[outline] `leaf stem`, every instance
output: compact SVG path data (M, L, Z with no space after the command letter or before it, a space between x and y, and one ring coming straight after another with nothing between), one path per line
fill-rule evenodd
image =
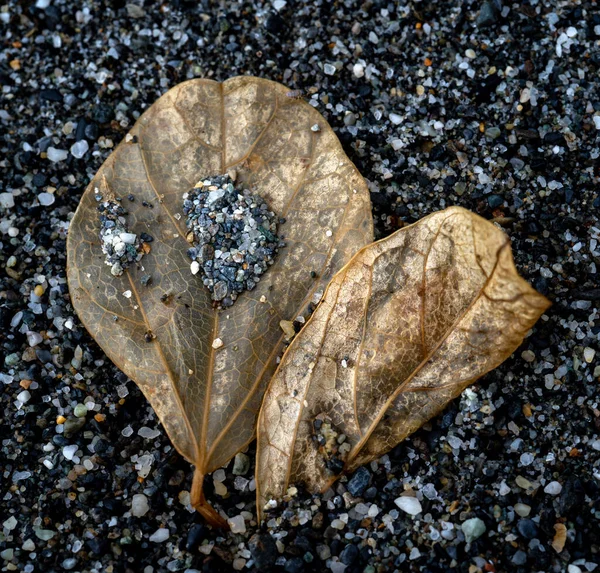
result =
M191 492L191 504L203 517L209 525L216 528L223 529L229 529L229 527L226 520L206 501L203 490L203 485L204 475L197 467L194 472Z

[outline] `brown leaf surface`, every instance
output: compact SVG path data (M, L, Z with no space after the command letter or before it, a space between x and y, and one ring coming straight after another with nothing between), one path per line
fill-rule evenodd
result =
M507 359L550 303L519 277L514 266L508 237L490 222L461 208L453 207L427 217L360 251L332 280L319 307L286 352L268 388L259 417L256 482L259 514L268 500L281 498L290 483L303 483L313 492L324 489L340 475L325 465L332 455L339 457L348 472L384 454L437 413L464 388ZM344 434L350 449L346 454L317 446L315 420L325 421L338 435Z
M203 499L201 478L226 463L252 439L261 398L283 344L280 320L291 320L305 312L310 301L357 250L373 240L372 219L367 185L344 153L336 137L322 116L307 103L286 96L288 89L277 83L251 77L236 77L221 83L209 80L192 80L174 87L144 113L130 132L133 138L120 144L100 169L85 192L70 227L68 242L68 279L73 305L84 325L113 362L137 383L155 410L177 450L196 467L192 496L195 507L215 523L221 519ZM278 228L287 245L256 288L241 295L232 308L219 312L212 309L209 291L203 287L200 277L191 274L181 196L203 177L222 173L236 167L240 179L268 201L270 208L287 221ZM100 248L96 190L105 197L111 193L123 199L131 232L147 232L155 238L149 254L119 277L112 276ZM150 274L153 280L147 288L139 283L142 274ZM210 344L219 337L225 345L215 351ZM147 343L143 337L149 329L157 338ZM153 204L153 208L143 207L142 200ZM321 131L310 130L316 123ZM125 199L131 192L134 202ZM131 299L122 295L131 290Z

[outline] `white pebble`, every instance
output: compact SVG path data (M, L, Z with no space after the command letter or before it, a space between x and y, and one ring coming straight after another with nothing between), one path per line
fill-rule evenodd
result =
M550 495L556 496L557 495L562 491L562 485L557 481L552 481L545 486L544 491L546 493Z
M353 65L353 73L355 77L360 78L364 76L365 75L364 66L358 63Z
M40 205L45 206L49 206L55 203L55 197L53 193L41 192L43 193L39 193L37 197L40 204Z
M596 115L593 117L594 124L597 130L600 130L600 116Z
M212 343L212 347L213 349L217 349L223 346L224 343L223 342L220 338L215 338Z
M336 70L335 66L331 65L333 64L326 63L324 66L324 72L326 75L330 75L330 76L335 74Z
M141 427L138 431L138 435L143 438L146 439L153 439L159 436L160 435L160 431L156 429L152 429L148 427L144 426L145 427Z
M470 48L465 51L466 58L467 57L470 59L474 59L476 56L476 54L474 50Z
M123 243L130 244L135 244L135 243L137 239L137 235L133 233L120 233L119 237Z
M46 152L48 159L53 162L59 162L67 159L68 155L68 151L64 150L57 149L53 147L49 147Z
M17 400L23 404L27 402L31 399L31 395L29 391L25 390L24 390L17 395Z
M244 519L242 515L238 515L228 519L227 521L230 527L232 533L246 533L246 528Z
M3 527L10 531L12 531L17 525L17 520L13 515L3 522Z
M77 451L78 447L77 445L68 445L63 447L62 453L65 458L66 459L70 461L74 459L73 458Z
M198 261L193 261L190 266L190 270L193 275L195 275L199 272L200 268L200 263L199 265Z
M132 294L131 290L126 290L128 291L123 292L123 296L127 298L131 298Z
M341 530L344 529L345 525L346 525L342 520L338 519L333 519L330 525L335 529Z
M514 508L515 512L521 517L526 517L530 514L531 510L531 506L521 503L515 503Z
M525 452L527 453L523 453L520 457L520 462L522 466L529 466L534 460L535 455Z
M413 497L406 496L402 496L395 499L395 504L402 510L409 514L414 516L422 512L422 508L421 504L417 498Z
M164 528L159 528L150 536L149 540L156 543L160 543L163 542L169 538L170 534L168 529Z
M389 118L392 123L392 124L397 125L401 124L403 120L403 116L400 115L395 113L389 113Z
M149 506L147 497L143 494L136 494L132 497L131 514L135 517L143 517L149 510Z
M14 207L15 203L14 200L14 196L10 193L0 193L0 207L5 208L10 208Z
M82 140L76 142L71 146L70 151L73 156L78 159L82 158L86 154L89 149L89 145L86 140L82 139Z

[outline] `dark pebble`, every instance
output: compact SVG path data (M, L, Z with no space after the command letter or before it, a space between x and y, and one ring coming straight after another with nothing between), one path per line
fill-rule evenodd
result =
M544 143L553 146L557 145L561 147L566 147L567 145L565 138L563 134L559 132L548 132L544 137Z
M284 573L303 573L305 569L305 563L302 558L298 557L293 557L287 560L284 569Z
M267 533L257 533L251 537L248 543L248 547L256 566L260 568L269 566L273 564L279 555L276 543L272 536Z
M517 550L511 559L511 563L515 565L523 565L526 563L527 559L527 553L521 550Z
M63 95L56 89L45 89L40 91L39 95L40 99L48 101L57 102L63 102Z
M499 207L504 203L504 199L502 196L498 195L492 195L488 196L488 204L491 208L495 208Z
M348 544L341 553L339 557L341 562L348 566L355 563L359 556L359 551L357 547L352 544Z
M200 523L195 523L190 529L187 536L186 540L185 547L188 552L194 552L197 548L205 535L206 529L204 525Z
M276 13L271 13L268 17L265 23L265 28L272 34L276 35L283 31L285 24L284 20Z
M363 494L369 485L371 477L369 470L364 466L357 469L352 476L347 485L347 488L351 495L355 497L360 496Z
M105 124L111 121L115 117L115 113L113 108L109 105L104 103L99 103L92 109L91 116L94 121L100 124Z
M573 510L583 505L585 500L585 493L582 482L579 478L571 476L566 481L560 494L558 502L558 507L560 515L569 517Z
M45 175L41 173L38 173L33 176L32 182L35 186L39 188L45 186L47 181L47 179Z
M520 519L517 524L517 529L522 536L527 539L532 539L537 537L538 533L538 528L534 521L526 518L527 519Z
M481 6L481 8L476 20L476 23L479 28L483 28L491 26L496 23L499 13L499 11L495 1L491 0L492 1L485 1Z

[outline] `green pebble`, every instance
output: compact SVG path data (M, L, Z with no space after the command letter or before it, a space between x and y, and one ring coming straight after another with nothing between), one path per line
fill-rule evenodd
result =
M474 541L483 535L486 531L486 527L483 521L479 518L475 517L467 520L462 524L462 530L468 544Z
M82 404L77 404L74 410L74 415L78 418L82 418L86 416L88 411L86 406Z
M86 422L86 418L68 418L64 424L64 437L68 438L74 435L82 429Z
M485 130L485 136L490 139L494 140L498 138L501 134L501 130L497 127L491 127Z
M4 361L6 366L12 366L16 365L19 361L20 359L19 354L15 353L13 353L6 356Z
M35 535L41 540L45 541L50 539L53 538L56 533L56 532L51 530L34 528Z

